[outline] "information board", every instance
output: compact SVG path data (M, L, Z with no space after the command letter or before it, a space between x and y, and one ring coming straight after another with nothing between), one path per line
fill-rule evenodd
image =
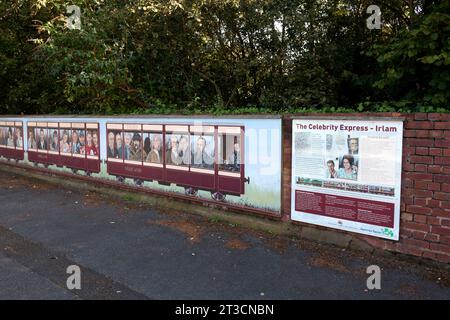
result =
M399 238L401 179L403 122L396 120L374 120L368 121L352 120L294 119L292 141L292 193L291 216L293 220L395 240Z

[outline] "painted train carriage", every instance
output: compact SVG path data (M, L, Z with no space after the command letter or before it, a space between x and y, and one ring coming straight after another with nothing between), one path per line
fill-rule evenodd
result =
M72 122L27 122L27 136L28 160L36 164L40 163L46 166L53 165L70 168L74 172L80 170L85 171L87 175L100 172L100 150L99 127L98 123Z
M145 181L156 181L162 184L174 184L184 187L187 195L196 195L199 190L206 190L211 192L213 198L220 201L224 199L227 194L238 196L245 193L244 183L250 180L245 178L244 151L244 126L233 126L182 124L147 124L125 123L106 123L107 133L107 172L122 181L126 178L133 178L136 184L140 185Z
M247 210L261 211L279 214L281 207L280 197L281 191L281 121L279 117L258 116L236 117L219 117L141 116L48 116L0 116L0 155L1 159L13 160L19 165L43 166L55 173L73 173L107 181L116 180L125 184L132 184L175 196L182 194L210 201L222 201L229 205L245 206Z
M24 147L23 126L23 122L11 121L0 121L0 156L1 156L9 160L13 159L17 161L24 159Z

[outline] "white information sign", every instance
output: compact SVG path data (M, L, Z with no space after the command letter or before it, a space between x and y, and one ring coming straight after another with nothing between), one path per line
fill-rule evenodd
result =
M402 154L403 122L396 120L373 120L369 121L351 120L294 119L293 123L292 170L292 194L291 215L293 220L375 236L395 240L399 240L400 203Z

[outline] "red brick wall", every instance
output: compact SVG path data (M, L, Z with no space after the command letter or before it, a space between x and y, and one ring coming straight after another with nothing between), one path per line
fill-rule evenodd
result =
M359 113L355 114L302 114L298 116L349 118L348 117L368 118L379 117L394 117L405 118L404 128L401 213L400 230L400 241L393 241L356 234L351 235L356 238L365 241L376 248L413 255L446 263L450 263L450 114L426 113L407 114L391 113ZM291 170L292 120L286 117L283 121L284 138L283 143L283 200L282 207L284 219L289 219L291 202ZM345 234L351 233L341 232Z

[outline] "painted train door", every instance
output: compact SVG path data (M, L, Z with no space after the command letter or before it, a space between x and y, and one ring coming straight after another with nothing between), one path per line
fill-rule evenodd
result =
M240 126L218 126L217 130L218 150L218 192L214 195L217 200L222 200L226 194L236 195L238 196L245 193L244 183L246 182L245 175L244 141L244 127Z

